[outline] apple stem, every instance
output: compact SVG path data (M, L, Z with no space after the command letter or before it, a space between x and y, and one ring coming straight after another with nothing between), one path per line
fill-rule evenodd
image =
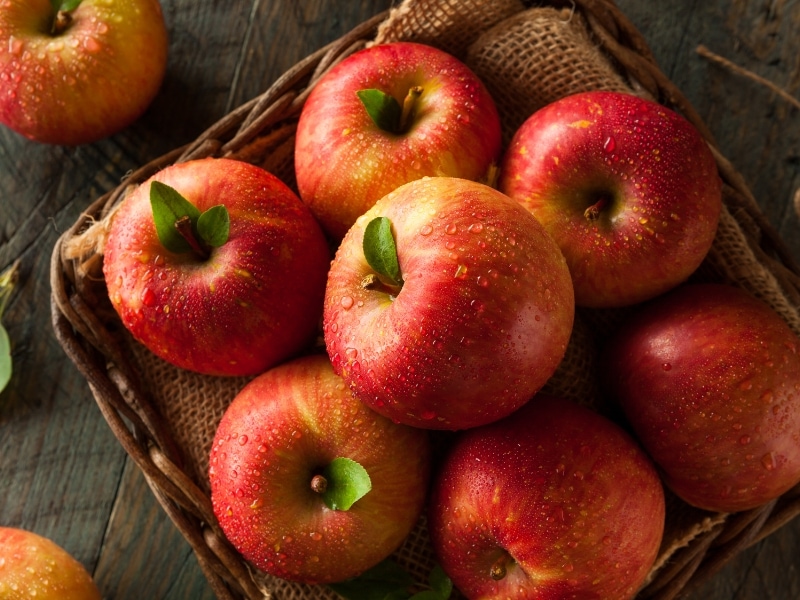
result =
M184 215L176 220L174 225L178 232L187 242L197 256L203 260L207 260L210 256L209 250L200 244L193 230L191 219L188 215Z
M493 580L498 581L502 580L507 574L507 566L514 561L505 551L503 553L490 568L490 575Z
M586 209L584 213L584 217L591 221L596 221L600 216L600 214L603 210L608 204L608 198L604 197L600 197L597 201Z
M361 284L362 289L382 292L387 294L394 298L398 295L402 287L388 284L383 281L375 273L369 273L361 280Z
M399 128L399 132L403 133L407 131L410 125L410 122L413 117L417 102L418 99L423 92L423 88L420 86L412 86L409 90L403 102Z
M316 493L321 494L326 493L328 484L327 480L322 474L317 474L312 477L310 485L311 489Z
M60 9L56 14L51 29L51 35L56 36L60 35L69 27L73 20L72 15L68 12Z

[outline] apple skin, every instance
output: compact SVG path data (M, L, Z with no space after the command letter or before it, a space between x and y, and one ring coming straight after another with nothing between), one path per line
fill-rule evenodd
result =
M564 356L574 320L574 296L566 262L554 242L528 210L491 187L464 179L441 177L412 181L391 192L360 217L341 242L328 275L323 316L323 331L327 350L335 372L342 376L356 395L375 410L398 422L430 429L457 430L485 424L509 414L530 399L546 383ZM379 215L392 222L400 269L405 282L396 297L379 289L366 289L361 282L374 273L361 250L365 226Z
M659 295L687 279L702 262L714 239L721 209L721 182L714 157L701 135L685 118L661 105L626 93L593 91L567 96L535 112L516 132L503 159L498 188L527 207L553 236L567 259L573 279L577 306L612 307L634 304ZM596 219L586 218L586 210L601 201Z
M41 142L74 146L102 139L127 127L143 113L157 94L166 71L168 40L161 7L157 0L83 0L72 13L72 22L61 34L51 36L49 29L55 15L50 0L6 0L0 10L0 47L9 50L0 53L0 122L28 138Z
M664 482L687 503L706 510L728 512L746 510L764 504L800 482L800 341L786 323L766 304L738 288L720 284L687 284L649 303L622 326L603 354L608 388L620 404L638 438L663 473Z
M615 423L588 409L556 397L543 395L504 420L460 434L436 474L430 500L429 527L433 547L443 569L467 598L553 600L567 598L624 600L633 597L654 564L663 535L665 519L665 492L652 462L630 436ZM494 566L505 563L505 576L496 580L492 573Z
M310 355L286 363L264 373L243 388L226 411L217 429L210 456L211 497L216 517L230 541L249 562L268 573L286 579L308 583L330 583L353 577L381 561L398 547L418 521L423 509L429 480L431 451L427 432L393 423L366 407L349 392L324 355ZM329 509L310 487L312 475L338 457L347 457L361 464L369 473L373 488L347 511Z
M51 540L27 530L10 527L0 527L0 598L7 600L21 600L35 597L39 600L101 600L102 596L93 580L82 564L61 547Z
M156 355L181 368L212 375L254 375L290 357L307 347L318 334L330 251L321 228L299 198L275 176L255 166L231 159L207 158L170 165L139 186L125 198L114 217L104 251L104 274L111 301L128 331ZM209 260L203 261L191 254L174 254L162 246L157 235L149 197L153 179L172 186L201 211L222 203L230 213L230 236L228 242L212 251Z
M339 241L355 220L379 199L403 183L426 176L451 176L480 181L499 158L501 147L500 121L494 101L479 78L463 63L449 54L431 46L409 42L397 42L369 47L346 58L321 79L311 91L299 118L295 150L295 169L299 193L332 239ZM418 85L423 88L411 126L405 133L388 133L375 124L356 95L359 90L375 88L392 95L401 105L410 88Z

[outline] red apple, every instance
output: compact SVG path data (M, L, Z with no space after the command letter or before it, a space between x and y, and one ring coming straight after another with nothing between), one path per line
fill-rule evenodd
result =
M413 181L388 194L358 219L342 241L328 275L323 322L326 347L336 373L342 376L356 395L375 410L399 422L425 428L454 430L486 424L510 413L529 400L552 375L565 353L574 318L574 296L567 266L555 243L531 214L518 203L486 185L458 178L440 177ZM377 223L383 223L392 251L382 257L388 261L394 256L395 276L382 273L367 258L374 250L369 233Z
M355 220L379 199L403 183L426 176L451 176L476 180L484 178L491 165L499 158L501 134L499 117L493 100L482 83L470 69L456 58L432 46L406 42L371 46L346 58L321 79L312 90L303 108L298 125L295 152L296 179L300 195L333 239L340 240ZM380 116L375 121L358 95L366 90L378 98Z
M19 600L33 598L40 600L101 600L101 595L91 577L82 564L61 547L51 540L26 530L8 527L0 527L0 598L7 600Z
M211 497L215 513L228 539L251 564L266 572L282 578L309 583L330 583L350 578L379 563L397 548L418 521L425 498L429 473L430 449L426 432L392 423L354 398L323 355L311 355L281 365L257 377L237 395L219 423L210 457ZM348 488L348 472L337 473L332 465L343 460L356 462L365 471L372 488L350 506L330 503L329 493Z
M721 208L721 182L711 150L696 129L683 117L659 104L629 94L597 91L566 96L534 113L515 134L502 162L499 189L527 207L553 236L567 259L575 286L576 303L582 306L605 307L629 305L651 298L683 282L699 266L713 242Z
M695 284L683 286L647 305L623 326L604 353L610 387L643 445L663 472L665 483L688 503L709 510L729 512L753 508L775 498L800 481L800 340L769 306L736 287L717 284Z
M429 527L433 546L443 568L466 598L505 599L509 598L622 600L633 597L655 562L666 522L664 491L654 466L640 447L618 425L588 409L554 397L541 397L507 418L490 425L462 433L452 447L434 481L430 504Z
M154 175L126 197L114 217L105 247L104 273L111 302L134 337L158 356L182 368L213 375L255 375L304 349L318 332L330 252L322 230L299 198L275 176L251 164L229 159L206 158L173 165ZM154 221L152 190L178 191L198 213L211 214L220 206L226 207L230 226L227 241L215 247L196 240L197 225L187 226L185 247L166 248ZM166 228L175 234L173 214Z
M159 1L155 0L6 0L0 7L0 99L0 122L30 139L53 144L76 145L95 141L117 132L130 124L144 112L159 90L166 68L168 44L166 29Z

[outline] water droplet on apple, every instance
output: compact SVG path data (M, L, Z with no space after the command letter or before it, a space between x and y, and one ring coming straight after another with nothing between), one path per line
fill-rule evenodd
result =
M424 236L427 236L431 234L433 230L432 226L428 224L425 224L420 230L420 234Z
M761 462L763 466L766 470L771 471L775 469L777 465L775 453L774 452L770 452L761 457Z
M445 232L450 235L457 233L457 225L454 223L450 223L445 227Z
M315 541L320 541L323 537L322 533L317 532L313 532L309 534L310 538Z
M672 369L672 365L670 363L666 363L666 362L662 364L662 369L665 371L669 371Z
M739 442L742 445L746 445L750 443L752 438L748 435L744 435L740 437Z
M245 445L248 441L248 436L246 435L241 435L238 439L239 446L240 445Z
M349 296L343 296L341 299L341 305L344 309L348 310L349 309L353 306L354 302L353 298Z
M348 359L352 360L358 357L358 350L355 348L350 347L345 350L345 354Z
M484 287L484 288L488 287L489 283L489 281L487 277L483 276L478 276L477 278L477 282L480 287Z
M154 305L156 300L155 294L151 288L147 288L142 292L141 299L144 305L149 307Z

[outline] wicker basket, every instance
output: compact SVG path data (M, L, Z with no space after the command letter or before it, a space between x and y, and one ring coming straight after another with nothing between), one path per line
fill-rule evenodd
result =
M129 189L171 163L209 156L230 156L261 165L294 185L292 170L293 137L298 116L308 92L323 73L346 56L376 40L415 39L436 45L441 40L429 30L459 30L460 42L440 45L462 58L474 52L471 42L495 28L511 28L526 6L518 0L499 0L493 5L506 12L496 18L473 18L468 24L459 18L458 0L408 0L398 8L374 18L295 65L262 94L234 110L185 147L178 148L135 171L117 187L96 200L55 245L51 262L52 322L63 349L86 378L99 407L116 437L144 474L157 499L194 550L205 574L218 598L333 597L327 589L283 584L262 576L242 559L226 540L214 518L203 469L202 448L192 451L162 412L162 404L147 382L149 374L141 359L142 350L126 336L108 300L101 275L102 253L97 244L87 242L87 232L104 224ZM743 287L766 300L800 335L800 270L766 221L739 173L716 149L712 135L677 88L660 72L643 38L610 0L551 1L542 3L564 15L590 44L598 70L612 69L623 85L681 112L702 132L714 152L724 185L724 213L719 238L696 278L726 281ZM756 509L738 514L714 514L693 510L670 497L665 541L658 560L639 598L669 599L708 578L735 554L773 532L800 513L800 485L778 499ZM399 550L402 561L420 555L421 564L431 560L422 522L412 542ZM497 102L509 132L531 107ZM199 378L195 386L225 385L233 396L243 383L240 379L217 382ZM220 410L207 416L206 431L214 431ZM482 56L471 56L480 75ZM492 70L483 71L490 81Z

